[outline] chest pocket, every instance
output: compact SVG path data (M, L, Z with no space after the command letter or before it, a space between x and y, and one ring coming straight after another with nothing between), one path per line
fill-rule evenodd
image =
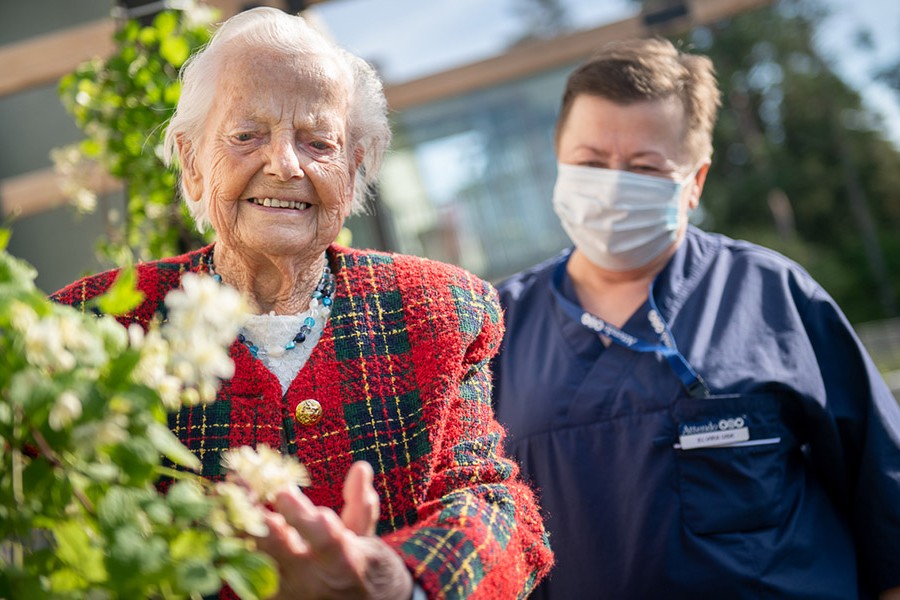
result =
M776 397L769 395L749 396L716 396L701 399L681 397L676 404L674 418L679 431L674 446L683 520L688 529L698 534L709 534L744 531L773 527L782 522L788 511L784 488L788 449L791 443L788 431L782 422L780 404Z

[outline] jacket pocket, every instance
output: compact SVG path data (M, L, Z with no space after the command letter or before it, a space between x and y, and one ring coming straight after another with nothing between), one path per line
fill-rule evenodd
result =
M688 529L698 534L709 534L744 531L773 527L783 521L787 509L784 493L788 440L786 429L781 422L779 401L772 395L753 396L723 396L700 399L683 398L678 401L675 412L679 435L674 447L683 520ZM714 432L706 436L701 432Z

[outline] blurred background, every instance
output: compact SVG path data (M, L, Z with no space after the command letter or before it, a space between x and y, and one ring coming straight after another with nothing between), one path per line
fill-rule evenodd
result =
M189 50L203 41L195 29L261 3L305 15L343 46L375 64L385 81L395 135L370 212L348 221L353 245L411 253L458 264L494 282L549 257L568 244L549 203L556 170L551 133L567 73L607 40L658 34L713 58L725 100L715 135L713 165L694 224L776 249L802 264L841 305L897 394L900 386L900 2L893 0L473 0L373 0L156 2L151 0L1 0L0 13L0 200L5 225L13 231L9 251L36 266L39 286L48 293L80 276L132 259L147 259L202 244L183 222L175 200L175 179L161 176L154 141L178 91L171 79ZM181 9L171 21L158 18L162 10ZM140 51L164 56L159 65ZM118 69L118 80L103 74Z

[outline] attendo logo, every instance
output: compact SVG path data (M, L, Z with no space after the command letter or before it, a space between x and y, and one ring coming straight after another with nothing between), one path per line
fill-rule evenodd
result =
M734 417L736 418L722 419L718 422L718 429L722 431L734 429L739 429L744 427L745 423L744 418L740 417Z
M687 424L682 427L681 434L686 435L706 433L710 433L720 431L726 431L738 429L745 427L746 422L744 417L739 416L731 418L724 418L717 421L712 420L702 423Z

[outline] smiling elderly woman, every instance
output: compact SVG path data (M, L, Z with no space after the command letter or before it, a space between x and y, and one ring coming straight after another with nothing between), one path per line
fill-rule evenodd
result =
M265 445L296 456L308 467L312 483L305 493L281 492L270 520L270 534L259 543L280 565L282 598L408 598L413 594L435 598L514 598L526 595L553 561L531 491L518 478L518 468L500 452L502 431L491 415L489 362L502 338L502 324L495 291L488 284L457 268L417 258L343 248L333 244L347 215L361 206L390 138L381 83L369 65L330 43L299 18L261 7L232 17L183 70L183 93L166 135L167 159L178 156L182 171L182 193L199 228L213 227L217 242L196 252L138 266L139 286L147 300L123 321L145 325L160 311L162 298L189 272L208 272L245 294L255 312L230 350L236 368L233 379L221 383L215 403L183 408L169 418L172 431L202 460L204 477L221 478L220 454L230 447ZM110 287L118 272L112 271L78 281L54 295L57 300L80 307Z

